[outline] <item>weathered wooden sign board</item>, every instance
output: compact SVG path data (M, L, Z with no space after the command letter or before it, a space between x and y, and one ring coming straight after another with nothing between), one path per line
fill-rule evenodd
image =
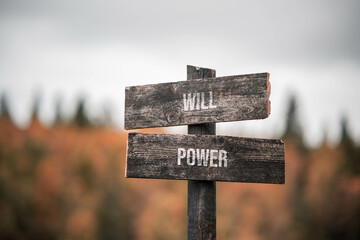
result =
M171 179L186 180L197 180L220 181L264 183L276 183L281 184L285 182L284 155L284 145L282 141L274 139L263 139L207 135L181 135L159 134L150 134L130 133L128 137L128 153L126 171L126 177L139 178Z
M224 122L267 118L270 113L270 86L268 73L252 74L215 78L215 70L191 66L187 66L187 73L188 81L139 86L127 87L125 93L125 129L132 129L184 125L188 125L188 135L143 134L139 133L129 133L128 140L126 177L133 178L146 178L188 180L188 239L216 239L216 181L267 183L285 184L285 161L284 156L285 148L282 141L274 139L262 139L221 136L215 136L215 122Z
M269 98L270 92L269 73L259 73L257 74L239 75L235 76L206 78L194 80L168 83L139 86L126 87L125 94L125 129L134 129L150 127L160 127L193 124L223 122L256 119L263 119L268 117L270 113L270 103Z

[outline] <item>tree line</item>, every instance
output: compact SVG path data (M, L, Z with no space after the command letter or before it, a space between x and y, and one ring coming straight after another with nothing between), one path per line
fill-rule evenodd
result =
M79 98L76 104L76 108L71 118L67 120L63 117L61 100L57 100L55 107L55 116L53 122L53 126L58 126L67 124L75 126L79 128L87 128L99 126L106 126L110 125L112 121L109 112L105 111L107 116L103 116L100 120L94 121L89 115L86 108L86 102L84 98ZM309 151L309 147L305 144L302 127L299 121L298 110L298 103L295 96L292 94L289 98L286 115L285 126L281 139L293 141L302 152L305 153ZM346 168L351 172L355 174L360 174L360 147L354 140L349 132L347 119L344 116L341 122L341 137L338 146L344 153L346 160ZM12 122L12 115L9 106L7 96L3 93L0 99L0 119L7 119ZM31 112L31 121L39 120L40 98L36 95ZM324 145L326 141L325 138L323 143Z
M52 124L53 126L68 125L72 125L81 128L86 128L100 126L105 126L112 125L112 120L109 111L104 106L104 116L100 116L97 120L90 117L86 106L86 102L85 98L79 98L77 101L75 111L69 119L66 119L62 111L62 103L60 99L57 100L55 104L55 113L54 118ZM8 100L7 95L3 93L0 99L0 119L7 119L13 123L13 119ZM36 96L34 99L30 115L31 116L30 121L31 122L35 120L39 121L40 101L40 97Z

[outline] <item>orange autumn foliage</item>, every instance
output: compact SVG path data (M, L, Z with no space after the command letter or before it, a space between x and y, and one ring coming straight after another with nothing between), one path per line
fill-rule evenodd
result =
M18 129L12 122L1 119L0 127L0 239L14 238L19 239L180 239L186 239L187 231L187 181L139 179L124 179L127 133L103 127L82 129L67 125L46 128L38 122L33 122L27 130ZM344 171L342 153L339 148L331 147L325 145L308 153L302 153L290 140L286 142L286 185L239 183L217 183L217 239L333 239L335 235L349 240L359 232L360 196L360 177ZM145 132L165 133L162 129L150 129Z

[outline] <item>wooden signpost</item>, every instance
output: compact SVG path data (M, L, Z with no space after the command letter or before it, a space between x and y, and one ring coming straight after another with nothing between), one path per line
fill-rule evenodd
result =
M187 66L188 81L141 86L127 87L125 97L125 128L130 129L184 125L188 125L188 135L150 134L130 133L128 139L126 177L165 179L188 180L188 239L216 239L216 181L263 183L272 183L281 184L285 183L285 161L284 157L285 149L283 142L275 139L262 139L221 136L214 136L216 131L215 122L223 122L267 118L270 113L270 103L269 98L270 92L269 73L264 73L215 78L215 70Z

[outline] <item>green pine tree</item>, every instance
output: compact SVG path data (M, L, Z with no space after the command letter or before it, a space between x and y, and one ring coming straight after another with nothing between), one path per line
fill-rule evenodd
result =
M40 100L40 95L37 93L35 96L32 107L31 114L31 119L32 121L40 119L39 118L40 102L41 98Z
M291 95L289 100L289 104L287 112L286 123L284 132L282 136L282 138L286 139L290 139L296 143L300 150L305 151L307 150L303 138L303 134L301 126L299 122L298 113L298 106L297 101L294 95Z
M91 123L87 115L85 108L85 100L81 98L82 99L79 99L75 113L73 120L73 124L81 128L83 128L91 126Z
M11 119L8 103L6 95L4 93L1 95L0 104L0 118L3 119L8 119L12 120Z
M60 98L57 98L55 105L55 116L54 123L52 124L56 125L60 125L64 123L64 121L62 115L62 102Z
M360 174L360 154L358 146L357 148L355 142L350 135L348 128L348 122L346 118L344 117L341 121L341 133L340 148L342 149L345 160L345 168L351 173L356 175Z

